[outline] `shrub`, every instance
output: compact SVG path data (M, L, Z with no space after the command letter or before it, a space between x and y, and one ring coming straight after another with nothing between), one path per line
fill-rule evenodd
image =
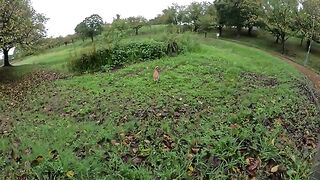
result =
M83 54L80 58L75 59L70 62L69 66L72 71L81 72L90 72L99 70L104 69L108 67L113 69L121 67L126 64L157 59L166 56L167 52L167 48L165 43L161 42L153 41L146 41L144 42L132 42L121 44L117 44L116 46L101 50L91 52L87 54Z
M79 58L75 57L69 64L70 70L81 73L86 72L90 72L102 70L103 71L110 69L120 68L126 64L129 64L151 60L159 59L165 56L175 56L182 53L196 51L200 49L200 45L191 34L178 34L175 33L171 34L164 34L160 36L157 36L155 40L136 42L128 41L130 42L118 42L105 49L99 50L98 51L94 50L88 53L84 54Z

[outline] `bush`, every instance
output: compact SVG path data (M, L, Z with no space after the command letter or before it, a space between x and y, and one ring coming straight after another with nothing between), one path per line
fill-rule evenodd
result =
M109 48L104 49L96 51L95 49L91 52L84 54L79 58L75 58L69 63L70 70L81 73L86 72L92 72L102 70L114 69L119 68L125 65L125 64L129 64L151 60L159 59L165 56L175 56L185 52L189 52L196 51L200 49L200 45L191 34L178 34L175 33L171 34L165 34L157 36L155 40L144 41L140 42L122 42L112 43Z
M158 59L167 55L167 48L166 44L162 42L150 41L145 42L132 42L121 44L117 44L116 46L106 49L90 52L92 53L84 54L80 57L70 62L69 66L72 71L81 72L90 72L94 71L101 70L101 68L105 69L107 67L112 69L119 68L126 64L129 64L138 62L151 60Z

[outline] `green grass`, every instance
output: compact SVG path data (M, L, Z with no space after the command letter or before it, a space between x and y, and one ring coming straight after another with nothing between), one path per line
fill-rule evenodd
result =
M136 64L114 72L90 74L53 82L34 89L21 104L7 109L1 116L16 120L12 134L0 138L0 166L3 170L1 175L15 178L22 175L33 177L55 177L65 178L68 171L75 172L74 179L190 179L194 178L229 179L233 177L244 179L249 176L247 159L261 160L261 166L253 170L258 179L265 179L272 166L281 165L285 167L286 171L270 174L272 178L307 179L311 171L311 160L315 149L304 143L307 138L315 138L319 124L316 107L299 87L303 76L291 66L265 52L238 44L221 40L213 40L202 45L199 51L172 58L165 58L155 61ZM161 70L160 82L156 83L151 80L154 66L159 66ZM22 158L20 164L5 156L13 150L17 156ZM51 52L63 56L68 52L61 47L60 52ZM46 60L35 59L28 62L41 63ZM52 150L57 150L58 158L53 158ZM37 156L44 156L44 161L36 160ZM57 60L58 65L65 60ZM25 150L32 148L31 153ZM33 164L32 169L27 162Z
M280 54L282 49L280 44L276 44L274 37L267 32L261 30L253 32L253 36L251 37L246 34L244 31L240 37L235 37L235 31L231 30L226 30L223 35L223 39L243 44L247 46L254 47L260 49L265 50L271 53L276 53ZM287 56L296 62L303 65L306 57L306 41L304 41L303 46L300 46L300 39L294 37L290 37L286 43L286 56ZM313 47L311 52L309 61L307 66L317 72L320 72L320 45L316 43L313 43L312 46ZM209 34L209 37L215 38L215 34Z

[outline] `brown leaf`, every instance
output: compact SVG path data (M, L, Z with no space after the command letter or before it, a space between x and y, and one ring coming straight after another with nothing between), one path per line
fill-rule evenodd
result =
M142 164L143 160L143 159L139 157L136 157L132 159L132 163L137 166Z
M115 146L119 146L121 144L119 143L115 140L111 140L111 144Z
M230 127L232 129L236 129L241 127L239 125L235 123L236 124L231 124Z
M191 148L191 150L193 154L197 154L200 150L200 148Z
M256 172L259 168L261 163L261 160L257 159L255 159L250 157L246 159L247 165L248 165L247 168L248 172L251 176L255 176Z
M218 157L214 156L210 156L207 162L208 162L208 163L211 167L216 168L220 166L221 162L221 161Z

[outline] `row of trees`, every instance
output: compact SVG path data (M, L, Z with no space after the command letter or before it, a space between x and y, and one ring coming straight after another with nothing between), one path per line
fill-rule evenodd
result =
M109 25L103 23L103 20L99 15L95 14L89 17L85 18L85 20L77 25L75 29L76 34L84 40L86 38L91 38L92 42L94 41L94 37L100 34L101 34L104 29L104 26L108 26ZM134 17L130 17L122 20L119 14L117 14L111 25L113 27L121 31L125 30L130 29L130 28L134 30L136 35L140 34L139 33L139 29L148 24L148 20L145 18L141 16Z
M194 2L186 6L181 6L177 4L174 4L166 9L155 18L150 21L154 24L170 24L180 26L192 26L193 31L200 31L206 33L211 30L217 28L221 37L223 32L223 27L231 27L237 29L237 35L240 36L240 31L244 28L248 29L248 34L251 35L253 28L256 27L262 28L270 32L275 38L277 43L282 43L282 53L285 53L285 44L289 37L295 36L308 41L307 46L309 47L311 41L319 41L320 37L320 0L217 0L212 3L208 2Z

